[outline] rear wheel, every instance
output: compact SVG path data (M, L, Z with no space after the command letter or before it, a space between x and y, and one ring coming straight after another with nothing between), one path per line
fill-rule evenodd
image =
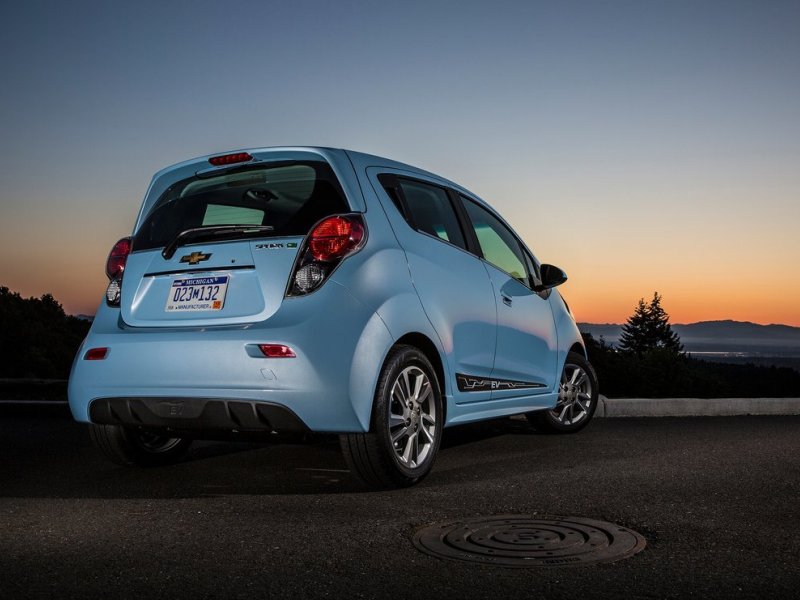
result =
M527 413L526 416L531 424L539 430L555 433L574 433L584 428L592 418L595 412L598 400L598 383L596 375L588 360L582 355L571 351L566 359L559 386L559 394L556 406L552 410Z
M155 433L137 430L116 425L104 425L90 424L89 431L92 442L106 457L117 464L128 466L159 466L173 463L180 459L186 452L191 444L191 440L175 437L163 436Z
M426 356L416 348L409 346L397 346L389 354L380 375L374 400L370 432L361 434L344 434L339 437L345 459L352 473L369 486L378 488L401 487L415 484L429 473L437 455L442 435L443 415L441 393L435 373Z

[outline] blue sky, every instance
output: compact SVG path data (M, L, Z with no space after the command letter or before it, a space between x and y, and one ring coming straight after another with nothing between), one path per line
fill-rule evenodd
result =
M346 147L388 156L442 173L484 197L509 219L541 259L564 266L572 278L564 290L585 320L622 320L640 298L658 288L676 320L729 318L800 323L800 269L791 270L800 252L795 232L800 214L800 2L290 2L164 2L28 2L5 6L0 24L0 58L4 80L0 101L0 218L0 283L30 296L52 291L71 312L92 312L104 291L103 259L115 240L129 232L150 175L163 166L202 154L253 146L312 144ZM767 280L781 279L786 293L772 300L748 289L755 274ZM610 270L619 281L614 291L605 284ZM32 249L20 259L22 244Z

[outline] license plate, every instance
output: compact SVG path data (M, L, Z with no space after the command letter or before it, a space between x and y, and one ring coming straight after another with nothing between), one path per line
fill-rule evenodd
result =
M223 309L229 279L228 275L227 276L201 277L173 280L169 293L165 309L168 312L186 311L190 312L201 311L214 311Z

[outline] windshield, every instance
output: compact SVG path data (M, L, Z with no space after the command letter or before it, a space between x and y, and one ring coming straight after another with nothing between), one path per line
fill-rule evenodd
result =
M266 164L247 165L212 176L192 177L177 182L167 189L156 202L133 239L133 250L141 250L164 247L183 231L196 228L243 225L261 227L257 237L271 237L307 234L314 223L329 215L350 211L342 190L330 166L324 162L305 162L291 161L272 165ZM242 233L242 237L252 237L252 234Z

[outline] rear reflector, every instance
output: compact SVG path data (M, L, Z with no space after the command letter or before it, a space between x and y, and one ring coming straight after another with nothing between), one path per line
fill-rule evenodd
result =
M261 351L266 357L273 358L293 358L297 356L290 347L278 344L260 344L259 347Z
M84 360L102 360L106 358L108 351L108 347L100 347L98 348L93 348L87 351L84 356Z
M248 153L242 152L240 153L235 153L212 157L208 160L212 165L217 166L229 165L239 163L251 161L254 158Z

